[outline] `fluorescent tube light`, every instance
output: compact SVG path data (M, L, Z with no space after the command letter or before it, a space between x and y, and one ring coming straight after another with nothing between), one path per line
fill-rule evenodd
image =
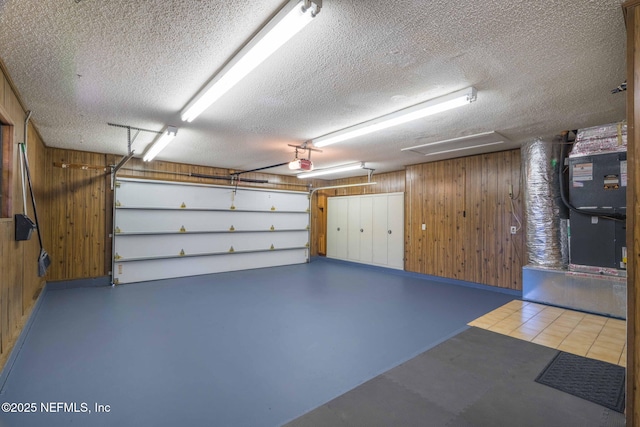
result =
M174 139L177 134L177 127L172 126L168 126L154 141L143 157L143 161L151 161Z
M246 45L233 58L186 106L181 113L181 120L191 122L212 104L216 101L261 63L310 22L320 11L322 0L290 0L276 15L273 19L266 24L250 42Z
M357 163L359 164L354 164L324 169L316 170L312 172L301 173L297 175L298 178L303 179L309 178L331 174L345 172L364 168L364 163Z
M328 134L312 140L314 147L322 147L368 134L415 120L452 109L460 106L468 104L476 100L476 88L470 87L465 89L412 106L345 129Z
M501 144L505 141L497 141L499 142L495 142L470 146L464 147L445 150L423 154L426 156L431 156L439 154L443 154L453 152L471 149L476 148L484 147L494 145Z

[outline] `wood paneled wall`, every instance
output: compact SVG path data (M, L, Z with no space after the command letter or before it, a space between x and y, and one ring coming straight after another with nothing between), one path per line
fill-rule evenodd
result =
M521 226L517 234L510 235L510 227L519 225L513 215L509 191L513 191L513 208L519 219L523 222L520 149L503 152L410 166L406 170L382 174L374 174L372 179L377 185L326 190L319 196L315 218L324 218L324 224L316 224L314 244L320 248L326 231L326 212L321 211L324 203L322 196L335 196L369 194L393 192L405 192L405 270L415 272L518 290L522 289L522 267L525 261L524 242L524 230ZM328 185L344 185L367 182L366 176L329 181ZM426 224L426 230L422 231L422 224Z
M15 89L2 64L0 62L0 122L8 127L5 135L10 146L5 151L8 155L3 166L3 178L11 200L5 207L0 223L0 368L4 365L27 319L44 284L44 278L37 277L38 259L40 249L35 232L29 241L15 242L15 234L14 213L22 213L23 208L18 143L24 141L24 121L26 117L25 110L19 99L19 95ZM28 152L36 200L40 203L43 193L42 189L45 148L34 126L29 126ZM27 215L34 220L30 200L27 204ZM42 207L38 206L39 215L43 217Z
M637 169L640 152L640 127L635 126L636 121L640 123L640 56L640 0L628 0L623 4L627 33L627 123L628 127L627 144L628 177L627 196L627 255L628 259L627 268L627 351L626 358L627 362L626 379L626 426L631 427L640 425L640 376L637 371L640 361L640 355L637 351L640 347L640 340L637 333L640 329L640 319L638 307L640 307L640 294L638 290L640 262L640 222L635 214L640 214L640 174Z
M216 180L191 176L187 174L197 174L227 176L235 171L234 170L161 161L145 162L137 158L132 158L120 172L118 176L139 177L171 181L189 182L222 185L229 185L229 180ZM294 191L307 191L307 184L314 184L305 180L300 180L294 176L287 176L256 172L241 175L241 178L249 180L267 180L268 183L239 182L238 186L254 187ZM108 161L112 164L117 163L121 157L109 156Z
M516 235L510 235L510 225L519 226L513 215L509 193L511 186L513 190L515 214L522 220L522 189L520 185L520 149L502 152L410 166L406 170L405 222L405 269L408 271L473 282L517 290L522 290L521 272L524 260L524 229L520 229ZM422 224L426 224L426 230L422 230Z
M109 271L105 269L105 250L110 247L107 237L106 223L111 213L111 206L107 205L107 194L110 193L108 175L104 170L89 169L63 168L54 164L65 163L106 167L106 156L102 154L47 148L46 177L46 203L49 214L46 230L46 246L52 260L48 280L76 279L103 276Z

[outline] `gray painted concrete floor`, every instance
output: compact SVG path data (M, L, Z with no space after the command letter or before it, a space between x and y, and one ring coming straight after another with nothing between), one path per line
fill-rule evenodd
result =
M466 323L514 298L497 292L443 283L382 269L320 259L307 264L108 287L82 288L47 291L30 329L0 393L1 403L28 404L34 413L0 413L0 425L21 427L74 425L97 426L276 426L288 422L436 345L464 328ZM109 413L96 413L96 404L109 405Z

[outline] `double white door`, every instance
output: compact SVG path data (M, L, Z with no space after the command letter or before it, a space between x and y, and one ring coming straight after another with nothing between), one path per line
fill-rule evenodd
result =
M404 269L404 193L390 193L373 195L357 196L333 197L328 199L327 244L327 257Z

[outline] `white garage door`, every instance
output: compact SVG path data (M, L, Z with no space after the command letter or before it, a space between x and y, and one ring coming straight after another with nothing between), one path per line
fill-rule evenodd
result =
M118 179L115 186L114 202L113 265L113 282L119 284L265 267L305 263L309 256L309 202L308 193L230 187L146 180Z

